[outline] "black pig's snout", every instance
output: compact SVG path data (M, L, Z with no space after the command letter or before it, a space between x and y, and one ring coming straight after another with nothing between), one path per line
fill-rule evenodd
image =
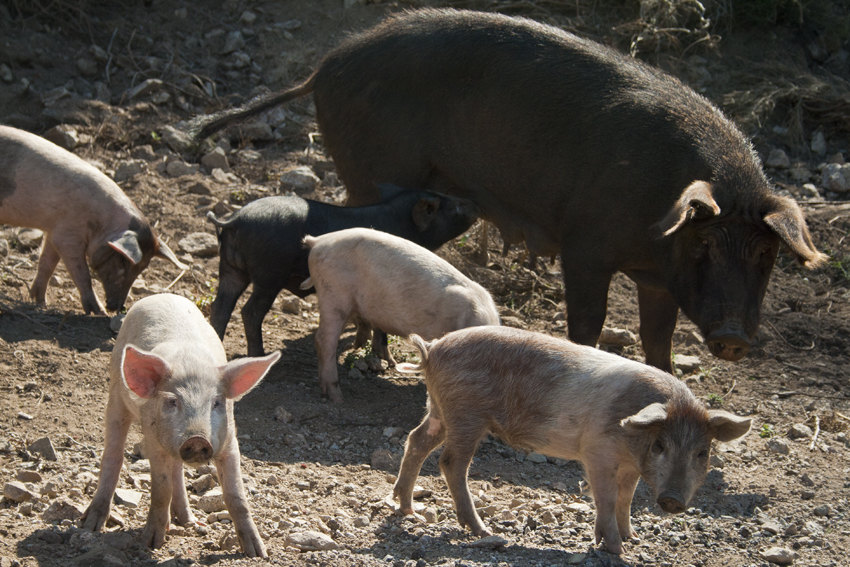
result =
M706 342L713 355L723 360L738 361L748 354L751 347L750 341L746 335L740 330L724 327L713 332L706 338Z
M211 445L208 440L200 436L194 436L184 442L179 451L182 460L187 463L200 463L207 462L213 457L213 450Z
M663 493L658 497L657 502L662 509L666 512L676 514L683 513L686 508L679 495L669 491Z

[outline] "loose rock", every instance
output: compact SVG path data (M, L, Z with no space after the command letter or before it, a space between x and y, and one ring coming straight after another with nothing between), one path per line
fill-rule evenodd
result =
M790 428L788 432L788 436L792 439L810 438L813 434L812 429L808 426L804 424L795 424Z
M500 547L503 547L509 543L508 540L496 535L492 535L477 540L467 545L467 547L483 549L496 549Z
M201 158L201 163L211 169L218 168L226 172L230 170L225 150L220 147L216 147L215 149Z
M371 463L372 469L388 472L397 472L399 469L401 458L399 455L394 455L389 451L385 449L378 449L371 454Z
M50 141L66 150L71 151L79 145L80 141L80 137L76 130L71 125L60 124L47 131L44 135L45 138Z
M35 498L34 494L28 490L24 484L18 481L13 481L6 484L3 489L3 495L6 499L18 502L25 502Z
M222 491L220 488L214 488L199 498L197 505L198 508L206 513L218 512L226 509Z
M790 565L797 557L797 553L787 548L773 547L766 550L759 552L760 557L761 557L767 561L780 565Z
M600 335L598 343L606 345L619 346L630 346L637 343L637 338L635 334L628 330L624 329L604 327ZM564 318L556 318L563 313L558 313L555 320L561 320Z
M302 196L308 194L313 191L320 182L320 180L310 168L306 166L299 166L286 171L281 176L281 189L285 191L293 191L297 194Z
M30 228L22 228L17 233L17 239L20 247L25 250L29 250L37 248L40 246L43 239L43 233L41 230Z
M76 504L63 497L61 497L52 502L42 515L42 521L49 523L59 522L66 520L75 521L81 517L85 510Z
M214 235L206 233L192 233L183 238L178 242L179 250L192 255L203 258L216 256L218 253L218 240Z
M699 356L683 355L676 355L674 359L676 369L681 370L683 374L689 374L699 369L701 364Z
M286 537L284 547L294 547L303 552L308 551L326 551L339 549L339 545L335 542L327 535L320 532L312 531L299 532L291 533Z

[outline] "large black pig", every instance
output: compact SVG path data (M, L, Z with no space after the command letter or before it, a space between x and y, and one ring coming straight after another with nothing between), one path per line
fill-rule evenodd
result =
M561 253L570 338L581 344L595 344L603 326L610 278L619 270L636 282L639 296L640 332L648 363L670 372L671 339L679 308L699 326L713 355L735 361L747 354L758 330L761 304L779 247L784 247L811 269L826 259L814 247L801 210L794 201L773 194L750 142L715 106L676 79L599 44L530 20L477 12L428 9L397 14L332 50L312 75L299 85L217 116L197 119L203 137L231 122L312 92L322 137L349 192L349 204L360 205L378 200L377 182L389 182L467 197L480 207L483 217L495 223L508 243L525 241L531 253L546 256Z

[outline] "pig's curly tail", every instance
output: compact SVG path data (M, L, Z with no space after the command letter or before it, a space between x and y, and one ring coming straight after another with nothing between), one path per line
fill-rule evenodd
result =
M419 365L405 363L397 364L395 368L398 372L409 373L421 372L426 369L428 361L428 350L432 344L425 342L420 336L413 334L408 338L419 351L420 361Z

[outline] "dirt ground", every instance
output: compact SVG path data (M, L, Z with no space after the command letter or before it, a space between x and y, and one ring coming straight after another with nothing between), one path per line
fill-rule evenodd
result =
M457 524L434 454L426 462L419 481L424 522L398 518L382 503L392 486L406 435L424 415L425 389L415 376L350 368L365 352L350 354L352 329L345 335L339 357L344 404L334 406L320 397L313 334L318 322L315 297L301 304L283 293L263 323L266 349L282 348L283 356L261 385L235 406L249 500L274 565L512 565L759 566L782 562L768 550L782 547L795 565L850 565L850 445L845 434L850 422L850 241L850 205L845 194L826 191L821 165L839 154L850 160L847 135L830 123L800 122L792 129L775 117L750 133L765 161L775 149L785 150L791 162L767 168L778 189L799 198L818 246L833 257L829 267L809 273L781 254L766 295L758 344L746 359L731 364L711 357L691 323L682 317L673 340L675 357L696 356L700 362L680 374L695 394L708 404L753 418L753 430L740 442L716 445L710 473L686 515L662 513L643 484L638 487L631 515L638 535L618 558L593 542L593 504L581 491L582 472L577 463L538 458L490 439L480 447L470 471L471 488L488 526L507 541L496 547L475 548L476 538ZM329 159L323 154L309 100L297 101L268 118L260 132L235 134L226 150L229 171L213 172L193 153L169 136L167 128L200 113L225 108L267 88L277 89L306 74L347 31L365 28L389 12L424 3L305 0L266 2L0 2L0 122L43 134L60 123L77 135L73 151L113 176L190 268L186 273L156 258L135 285L126 306L151 293L166 291L187 296L205 310L215 295L218 259L179 251L182 238L196 232L215 234L204 216L210 209L221 215L255 198L282 192L279 174L295 166L310 166L323 181L308 196L339 203L345 197ZM137 542L147 515L149 474L132 447L141 437L132 429L120 488L130 491L128 503L115 506L120 521L103 534L82 532L74 521L94 493L102 445L108 362L115 335L108 318L85 316L68 273L59 267L42 309L28 301L27 286L34 276L39 252L11 227L2 228L9 248L0 260L0 417L0 481L6 486L0 508L0 566L245 564L225 514L200 512L197 526L173 527L162 550L151 551ZM565 336L560 267L541 260L530 270L519 248L502 257L499 236L491 235L487 263L477 257L482 228L480 224L439 252L494 295L505 324ZM847 45L832 48L820 62L812 60L807 36L787 28L730 30L711 50L661 51L646 58L678 74L720 104L744 88L728 70L754 68L767 57L805 62L813 76L828 68L839 81L848 81ZM614 3L627 19L637 11L618 3L579 2L567 9L554 2L493 3L512 14L537 5L550 9L530 13L627 50L622 31L600 12ZM607 326L638 332L635 285L620 275L611 286ZM246 345L238 308L223 341L229 357L245 355ZM324 533L334 549L301 552L289 537L306 530ZM206 471L186 470L194 506L209 487ZM806 149L816 131L826 132L824 155ZM612 348L624 356L643 360L639 345ZM46 437L55 449L56 461L32 443ZM402 361L413 352L402 340L390 346ZM457 6L485 7L487 2L455 2Z

